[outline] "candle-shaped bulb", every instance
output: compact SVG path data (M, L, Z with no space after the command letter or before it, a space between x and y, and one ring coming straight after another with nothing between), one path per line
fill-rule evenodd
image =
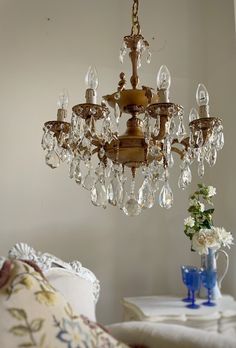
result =
M60 93L57 103L57 105L58 109L62 109L67 110L69 102L69 98L68 93L66 89L62 89L64 90Z
M196 99L198 106L205 106L209 104L209 95L207 90L205 86L203 86L205 85L201 83L197 85L199 86L198 87L196 93Z
M88 89L92 89L96 90L98 86L98 77L97 72L95 67L90 66L85 77L85 82Z
M159 70L158 74L157 75L157 87L160 91L160 89L167 90L170 88L171 80L170 72L169 72L168 68L164 65L162 65Z
M196 109L194 107L190 110L189 117L189 123L199 118L199 115Z

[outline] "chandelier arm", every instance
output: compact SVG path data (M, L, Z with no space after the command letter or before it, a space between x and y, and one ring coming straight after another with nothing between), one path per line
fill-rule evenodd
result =
M181 161L184 157L185 151L184 151L172 146L171 149L172 152L175 152L179 154L181 159Z

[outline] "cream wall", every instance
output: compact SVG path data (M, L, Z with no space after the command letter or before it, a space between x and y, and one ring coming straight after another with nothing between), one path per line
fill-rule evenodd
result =
M29 242L37 249L49 251L67 260L78 259L86 266L93 270L101 282L102 289L98 309L98 319L104 323L120 320L122 313L120 301L123 296L132 296L184 292L179 273L180 264L199 262L199 257L189 251L189 243L183 233L183 220L186 214L188 192L180 192L176 183L179 170L178 165L173 169L171 181L175 197L175 205L169 212L157 206L136 218L128 218L115 208L103 210L92 206L88 194L68 178L67 169L63 166L54 171L45 166L43 152L40 146L43 122L55 118L57 96L64 86L70 91L70 102L71 106L83 101L84 89L84 78L88 65L96 65L100 78L99 95L107 94L117 86L119 72L124 70L128 73L129 65L119 66L118 53L122 37L130 32L130 1L124 0L39 0L0 0L0 57L1 155L0 190L1 232L0 254L4 254L17 241ZM217 206L219 222L233 231L235 224L233 212L235 191L233 170L228 167L226 185L224 191L222 177L231 152L233 129L226 117L233 119L233 95L228 102L227 112L220 100L220 90L216 85L219 81L215 72L223 68L228 69L227 52L221 60L221 51L217 46L217 34L222 36L221 46L228 50L232 50L233 1L177 0L140 0L140 19L144 35L150 42L153 54L151 66L145 65L140 73L143 84L155 86L156 72L161 64L167 64L172 74L172 98L185 106L187 114L194 101L195 89L198 81L208 81L215 111L224 115L227 145L219 157L216 170L209 169L208 183L215 183L219 192ZM226 290L236 296L236 278L232 266L226 284ZM221 75L231 77L235 62L232 55L231 70ZM226 23L220 27L218 20L219 14ZM208 11L209 21L203 14L203 7ZM236 252L232 250L232 260L236 258Z

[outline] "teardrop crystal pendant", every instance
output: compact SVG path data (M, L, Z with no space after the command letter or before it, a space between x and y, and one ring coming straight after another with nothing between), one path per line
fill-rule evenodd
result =
M186 134L186 132L185 127L183 122L183 118L181 116L180 121L176 134L178 138L179 142L183 139Z
M104 184L101 180L97 180L93 187L91 191L91 200L94 205L100 207L106 208L107 202L107 194L106 189Z
M56 152L54 151L56 150L52 150L48 152L45 158L46 164L53 169L54 169L58 167L59 167L60 163L60 159Z
M173 193L170 187L168 180L166 180L161 190L159 197L159 202L160 206L164 208L169 209L172 207L173 203Z
M210 166L211 167L212 167L216 164L217 156L217 151L215 147L211 147L209 154L208 161L208 162Z
M93 187L95 183L96 179L94 175L92 175L91 170L89 170L83 181L82 186L84 188L90 191Z
M123 200L123 186L117 174L115 174L108 187L108 191L107 193L108 197L108 201L111 205L115 206L117 205L121 205Z
M222 149L224 146L224 135L223 131L220 131L217 136L216 147L217 151L222 150Z
M189 123L190 123L195 120L199 118L199 116L197 110L193 107L190 112L189 115Z
M145 178L141 187L139 190L139 193L138 202L142 208L152 208L154 204L154 199L155 201L153 190L147 178Z
M184 189L190 184L192 180L192 176L191 171L189 165L186 165L181 171L180 178L179 176L178 184L179 188Z
M53 133L47 130L46 130L42 138L42 140L41 144L43 149L46 150L44 149L52 150L55 146L57 142L55 136L54 138Z

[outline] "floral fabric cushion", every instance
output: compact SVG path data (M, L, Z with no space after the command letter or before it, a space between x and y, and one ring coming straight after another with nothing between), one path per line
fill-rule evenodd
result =
M0 272L0 348L7 348L29 347L48 348L128 348L125 344L118 342L98 325L90 321L86 318L75 313L73 309L63 296L52 287L37 268L25 262L15 260L13 261L7 260L4 264Z

